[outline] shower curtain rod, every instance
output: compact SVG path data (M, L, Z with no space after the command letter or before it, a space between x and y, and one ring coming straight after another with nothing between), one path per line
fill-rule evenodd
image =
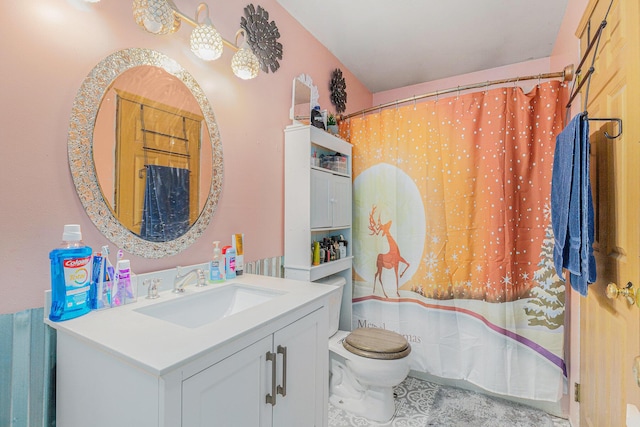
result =
M450 88L411 97L371 107L346 115L340 117L341 121L349 118L385 108L430 97L437 96L450 93L508 83L530 80L536 80L562 78L564 82L573 80L574 69L572 64L565 67L563 71L557 72L534 75L511 78L489 81Z

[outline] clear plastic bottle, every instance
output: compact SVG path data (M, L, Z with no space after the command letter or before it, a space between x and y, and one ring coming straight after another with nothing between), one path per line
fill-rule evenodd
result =
M219 241L214 241L213 243L214 247L212 260L209 263L209 283L219 283L224 281L226 277L225 272L225 259L222 255L219 246Z
M64 226L61 246L51 251L49 255L51 268L51 285L52 289L49 319L53 321L63 321L84 315L90 311L89 299L92 267L92 249L83 243L80 225L72 224Z

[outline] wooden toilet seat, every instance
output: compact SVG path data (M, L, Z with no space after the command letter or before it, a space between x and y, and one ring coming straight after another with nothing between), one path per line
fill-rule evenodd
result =
M407 340L400 334L380 328L358 328L352 332L343 340L343 347L352 353L366 358L386 360L391 360L404 358L411 352L411 348Z

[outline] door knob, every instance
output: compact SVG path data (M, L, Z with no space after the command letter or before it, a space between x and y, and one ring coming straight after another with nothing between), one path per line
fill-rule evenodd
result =
M636 356L634 359L633 368L633 372L636 382L636 383L640 388L640 356Z
M626 298L629 305L638 304L640 307L640 292L634 289L632 282L628 282L626 287L622 288L618 287L615 283L608 283L606 290L606 294L609 299L614 299L621 295Z

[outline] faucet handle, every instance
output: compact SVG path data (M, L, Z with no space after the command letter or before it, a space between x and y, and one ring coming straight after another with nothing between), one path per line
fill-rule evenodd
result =
M198 287L202 287L207 285L207 283L204 271L202 269L198 269L196 270L197 276L197 281L196 286Z
M159 291L159 284L161 283L161 279L157 278L153 278L155 279L145 279L143 282L143 286L148 286L147 299L154 299L159 298L158 289Z

